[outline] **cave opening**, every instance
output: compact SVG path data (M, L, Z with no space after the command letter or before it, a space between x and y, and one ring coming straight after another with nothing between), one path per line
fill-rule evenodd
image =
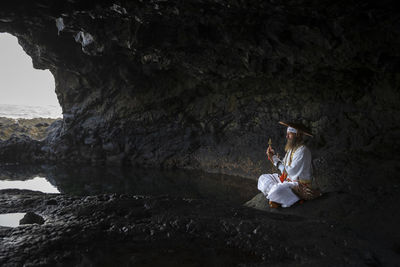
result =
M55 82L54 77L48 69L44 70L34 68L31 57L27 54L19 43L17 37L7 33L0 33L0 119L1 123L0 140L7 140L13 135L19 136L23 134L30 136L33 139L44 139L47 135L47 129L54 121L59 120L62 116L62 110L55 92Z

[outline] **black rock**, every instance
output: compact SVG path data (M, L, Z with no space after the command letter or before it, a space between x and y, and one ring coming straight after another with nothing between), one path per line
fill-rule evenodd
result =
M116 4L100 1L21 0L0 2L0 32L8 32L18 37L19 43L31 58L35 68L51 70L55 79L57 96L63 111L63 119L50 126L47 139L41 142L21 135L0 143L0 162L78 162L82 164L137 165L143 167L184 168L231 174L252 179L273 170L264 157L268 139L272 139L274 148L282 155L285 141L285 128L278 125L277 121L301 121L312 130L315 137L306 141L316 159L316 177L321 189L335 193L283 212L295 210L301 215L305 209L322 221L342 217L343 223L364 222L355 229L372 237L379 236L399 241L399 219L393 219L393 203L399 202L397 165L400 159L400 104L399 78L400 54L399 15L396 1L301 1L235 1L213 0L173 1L120 1ZM288 240L293 240L293 234L298 234L299 246L292 251L284 251L289 242L263 258L277 260L271 265L303 255L304 242L308 240L313 254L300 263L308 265L317 257L316 265L360 265L356 254L347 259L343 250L332 251L339 262L331 262L329 245L344 246L348 239L334 240L335 234L327 235L331 227L318 220L318 229L306 229L311 223L296 227L279 225ZM195 214L182 222L183 227L168 232L178 240L188 224L192 233L186 240L197 239L205 227L191 218L198 218ZM144 217L136 222L138 232L149 238L148 218ZM255 222L240 226L240 236L252 236L250 231L259 225ZM310 234L327 246L319 253L308 238ZM215 239L224 243L247 245L242 238L227 240L225 235ZM148 216L160 203L156 201L147 204L142 216ZM235 214L229 212L227 229L236 229ZM264 209L265 199L258 197L248 205ZM106 220L100 229L108 229L114 219L102 216L93 221ZM367 264L380 264L372 253L363 258ZM84 218L92 219L88 207L81 212ZM268 243L268 235L259 251L265 254ZM217 225L213 218L204 218L204 224ZM352 253L353 248L362 249L355 241L346 252ZM330 203L336 210L322 209L324 203ZM253 216L272 216L267 210ZM159 226L153 225L154 236L165 234L154 231ZM104 233L92 236L101 240ZM255 232L270 233L267 228ZM117 234L120 228L116 225L113 231ZM299 218L284 216L282 220ZM172 219L165 218L167 226Z
M50 125L47 123L39 123L34 126L36 127L47 127Z
M55 200L53 199L49 199L51 200L46 201L46 205L56 205L59 203Z
M271 168L265 164L265 150L268 138L272 138L274 146L282 153L285 129L276 123L281 120L300 120L311 128L315 137L307 141L315 156L320 158L349 152L348 165L352 168L352 153L366 153L376 157L397 156L400 144L396 139L400 132L395 125L400 125L399 92L397 86L397 66L399 65L397 11L391 7L392 1L374 4L357 5L354 1L340 2L332 0L322 1L252 1L251 6L238 1L165 1L155 4L151 1L122 1L117 5L108 5L103 1L90 1L82 5L77 1L68 1L64 4L49 0L25 1L2 1L0 5L0 32L8 32L17 36L22 47L31 57L35 68L50 69L56 81L56 92L63 111L63 120L51 127L48 140L39 144L24 142L26 149L18 152L19 158L1 151L0 160L79 162L96 164L153 166L169 168L179 167L231 174L253 178ZM15 146L14 142L7 142L0 149L8 151L5 146ZM345 176L344 183L351 182L352 177ZM375 164L376 159L371 158L367 164ZM323 178L334 183L332 177Z
M20 225L27 224L34 224L34 223L42 225L44 223L44 219L39 215L38 215L35 213L31 212L27 212L24 217L20 220Z

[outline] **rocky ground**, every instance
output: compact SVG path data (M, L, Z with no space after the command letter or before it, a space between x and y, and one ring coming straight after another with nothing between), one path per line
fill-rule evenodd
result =
M191 169L235 175L252 179L272 168L264 163L268 137L278 150L283 148L285 129L276 123L281 120L299 120L309 125L315 135L309 142L319 173L318 178L327 196L319 200L286 210L260 211L247 207L234 207L229 204L167 197L138 197L123 195L84 197L44 195L29 192L1 191L1 212L33 211L46 219L43 225L29 225L13 229L1 228L0 264L5 266L34 265L141 265L243 265L388 266L399 263L399 220L395 204L399 202L399 98L399 16L395 1L250 1L211 0L183 1L78 1L23 0L0 2L0 31L13 34L32 60L34 68L49 69L55 77L56 93L63 111L63 120L53 124L47 139L38 141L22 134L0 142L0 162L71 162L98 165L129 165L146 167ZM258 197L247 204L253 207L265 207L264 199Z
M25 135L35 140L42 140L47 137L48 132L47 131L49 126L54 122L59 119L44 118L24 119L14 119L10 118L0 117L0 140L6 140L13 136L18 136Z
M353 200L349 196L338 194L327 195L321 199L295 206L289 209L270 210L263 204L264 199L259 195L245 205L256 206L263 211L247 207L196 199L187 199L165 196L102 195L83 197L75 197L16 190L0 190L0 213L25 212L33 212L44 218L45 224L29 224L14 228L0 227L0 266L267 266L395 266L400 262L399 252L384 246L378 240L374 241L368 236L363 235L352 226L346 218L353 209L345 204ZM364 224L372 224L367 220ZM332 201L338 205L332 205Z

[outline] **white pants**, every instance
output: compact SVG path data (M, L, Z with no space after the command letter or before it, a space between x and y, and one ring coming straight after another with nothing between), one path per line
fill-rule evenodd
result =
M297 182L281 182L277 173L273 174L264 174L259 177L258 182L258 189L271 201L278 203L280 203L282 207L289 207L301 199L298 196L294 194L291 188L297 185Z

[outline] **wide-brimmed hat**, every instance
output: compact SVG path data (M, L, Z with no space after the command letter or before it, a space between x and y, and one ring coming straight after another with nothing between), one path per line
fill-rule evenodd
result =
M279 121L279 124L281 124L285 126L294 128L299 131L308 136L313 137L312 133L311 135L311 130L304 125L304 124L297 122L285 122Z

